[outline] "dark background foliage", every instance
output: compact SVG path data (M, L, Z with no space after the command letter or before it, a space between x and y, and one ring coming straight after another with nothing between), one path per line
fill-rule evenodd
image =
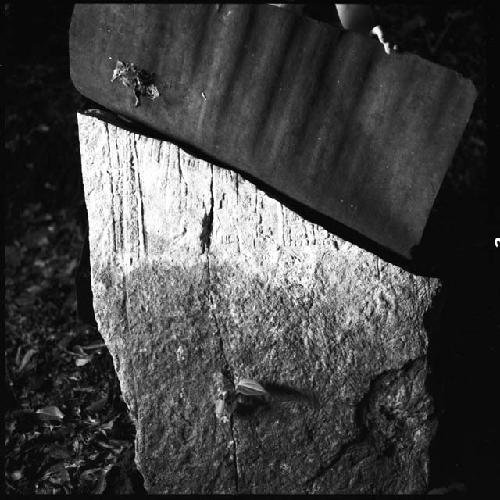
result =
M84 237L85 212L80 167L76 111L91 104L71 86L68 62L68 30L73 3L5 4L6 75L4 155L5 271L5 390L6 394L5 433L5 486L8 493L45 493L132 492L141 490L140 479L133 467L133 429L126 412L110 357L97 330L80 322L76 314L74 277ZM457 490L470 492L485 491L498 471L496 415L491 403L495 399L494 378L499 345L492 335L494 316L493 289L488 280L491 273L492 219L487 162L487 81L486 73L488 8L482 4L436 6L432 5L388 5L378 11L400 48L454 69L474 81L479 93L474 112L435 204L424 238L424 253L443 282L441 329L430 333L429 356L431 371L429 382L440 424L431 451L431 488L458 483ZM316 3L307 10L314 17L334 20L335 16ZM46 408L45 421L34 411ZM57 407L64 417L49 407Z

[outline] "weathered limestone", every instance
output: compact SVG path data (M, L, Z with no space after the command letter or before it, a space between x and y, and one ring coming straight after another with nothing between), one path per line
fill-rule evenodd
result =
M124 396L137 427L136 460L151 493L419 493L426 489L429 445L433 426L431 401L425 387L427 336L423 321L440 286L437 280L412 275L306 221L233 172L192 157L173 144L133 134L93 118L79 115L82 167L88 213L94 304L99 328L113 356ZM234 415L227 423L215 418L215 394L224 378L231 385L239 376L296 389L317 396L318 407L305 400L275 401L269 408L246 415Z

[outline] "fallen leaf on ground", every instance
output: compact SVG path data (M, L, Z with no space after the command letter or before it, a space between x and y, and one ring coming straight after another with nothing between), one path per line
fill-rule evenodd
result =
M11 268L16 269L20 264L22 260L21 253L17 247L13 245L5 246L4 252L5 258L5 264L6 268Z
M54 420L59 421L63 419L65 415L61 411L57 406L50 406L43 408L36 411L37 416L41 420Z
M111 430L113 428L114 424L114 419L110 420L110 421L103 424L102 423L101 429L104 430Z
M92 344L85 346L83 346L83 349L87 351L89 350L98 349L105 347L106 347L106 344L104 343L95 343L97 344Z
M63 463L61 462L49 468L43 475L42 479L49 480L53 484L60 485L66 482L70 482L70 476Z
M33 355L37 353L37 349L29 349L24 355L20 363L18 370L20 372L22 372L25 367L26 367L33 356Z
M77 259L72 259L66 266L64 269L64 275L68 276L72 276L75 270L78 265L78 263Z
M43 290L43 287L37 284L36 284L27 288L26 291L27 292L31 294L37 294Z
M107 402L108 398L107 394L106 396L89 405L85 410L90 413L98 412L104 408Z
M41 123L37 127L36 126L34 130L38 132L44 133L49 132L50 128L49 126L43 123Z
M10 474L10 478L14 481L19 481L21 478L22 480L23 475L22 471L18 470L16 471L15 471Z
M77 387L72 390L75 392L84 392L88 393L95 392L95 388L89 387L80 387L82 388Z
M35 300L35 297L31 294L25 292L19 297L14 300L14 301L17 305L21 307L25 307L32 306Z
M87 364L92 360L92 356L90 356L86 357L76 358L75 363L77 367L85 366Z
M71 454L66 450L66 448L56 445L54 445L49 449L48 454L51 458L63 460L67 460L67 459L71 458Z
M100 476L98 482L96 486L92 492L92 494L101 494L103 493L105 489L107 484L106 481L106 475L111 466L107 466L100 472Z

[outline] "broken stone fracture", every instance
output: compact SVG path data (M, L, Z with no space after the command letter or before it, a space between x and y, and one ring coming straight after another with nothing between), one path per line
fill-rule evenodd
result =
M413 275L303 219L236 173L197 159L173 144L131 133L90 116L79 115L82 170L90 224L89 236L94 304L99 328L113 356L124 397L136 426L136 461L150 493L392 493L419 493L427 490L429 447L434 425L432 405L426 387L427 317L439 288L438 280ZM216 417L217 397L242 377L258 381L272 396L269 404L238 408L225 419ZM280 397L285 394L309 395L305 397Z

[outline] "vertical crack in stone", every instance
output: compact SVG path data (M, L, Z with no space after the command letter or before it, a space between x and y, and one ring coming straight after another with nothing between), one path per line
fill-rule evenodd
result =
M137 191L137 195L138 215L137 219L138 225L139 242L140 248L139 247L138 258L142 252L142 256L147 256L147 238L145 226L143 195L140 176L139 167L140 163L137 148L137 142L135 134L133 134L133 148L131 148L130 157L130 162L133 169ZM134 169L136 161L138 166Z
M314 475L302 483L304 487L312 487L315 481L323 476L335 467L335 466L350 449L354 446L361 443L367 439L369 434L369 430L366 425L363 416L368 404L375 382L373 378L370 382L369 388L355 408L355 413L356 433L354 437L347 442L343 443L330 461L326 464L320 466ZM310 490L307 494L311 494Z
M181 148L177 146L177 162L179 174L179 185L181 182L185 182L184 179L183 172L182 174L181 155Z
M133 423L135 429L134 448L134 461L138 472L147 490L147 475L143 473L140 458L143 451L141 444L143 431L139 424L139 406L137 397L139 389L136 376L133 365L128 364L119 380L120 391L127 406L129 415ZM125 321L125 329L127 334L127 338L131 339L131 329L130 320L129 301L126 276L122 269L122 297L121 308ZM119 360L120 353L116 350L113 354L113 360ZM114 367L118 375L119 365ZM130 377L131 383L127 383L127 377ZM110 341L106 339L106 344Z
M108 153L109 163L109 169L107 170L110 186L111 204L113 207L114 192L114 188L112 170L111 156L110 134L107 122L103 122L104 126L107 143L109 154ZM113 251L115 255L117 251L116 230L116 223L113 210L111 210L111 218L113 238Z
M211 240L213 229L213 211L214 207L213 184L213 165L212 167L210 189L210 207L208 212L203 217L201 224L201 230L200 237L201 249L202 253L206 253L208 260L208 256Z
M216 333L218 341L218 348L221 365L221 371L225 379L234 384L234 373L228 360L225 353L224 344L216 312L216 304L212 290L211 267L210 255L209 250L213 227L214 193L214 166L211 164L210 199L210 206L209 213L205 215L202 221L202 231L200 238L203 253L205 253L207 261L208 293L208 299L210 306L211 315L214 321ZM230 431L230 439L232 443L233 463L236 494L239 492L239 479L237 459L237 453L234 424L234 417L232 413L229 419Z
M201 225L202 227L200 237L201 251L208 254L211 241L212 232L213 226L213 205L212 203L209 212L205 214L202 220Z

